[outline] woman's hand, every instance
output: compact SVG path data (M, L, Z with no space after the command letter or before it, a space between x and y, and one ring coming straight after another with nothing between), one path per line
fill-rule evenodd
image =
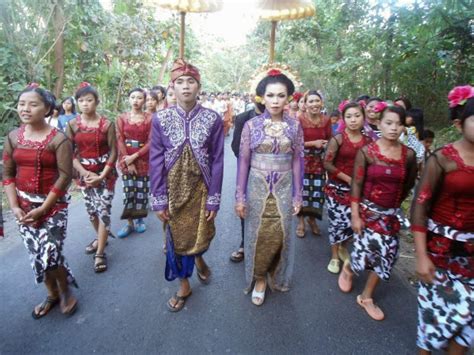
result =
M243 220L246 216L246 206L243 204L237 204L235 207L235 211L238 217L242 218Z
M294 206L293 209L293 214L291 215L295 216L298 215L301 209L301 206Z
M315 140L314 143L314 147L318 149L320 149L324 148L327 144L328 141L326 140Z
M433 263L426 253L425 253L421 255L417 255L416 262L416 272L422 282L427 283L432 283L435 275L435 271L436 269Z
M136 154L131 154L133 155L128 155L123 157L123 159L124 163L128 166L134 163L134 162L138 157L138 155Z
M104 179L100 176L94 173L90 173L88 177L85 180L87 186L92 187L98 187L103 180Z
M27 224L30 224L36 222L40 217L44 216L46 212L42 206L41 206L32 210L26 214L20 222Z
M128 173L136 175L138 174L138 171L135 165L133 164L131 164L127 166Z
M26 214L20 207L11 208L14 215L18 222L23 223L23 220Z
M357 234L361 235L364 228L365 227L364 222L360 217L361 216L353 215L351 219L351 223L353 231Z

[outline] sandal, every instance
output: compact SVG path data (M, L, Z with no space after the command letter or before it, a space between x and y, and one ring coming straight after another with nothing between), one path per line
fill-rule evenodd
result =
M257 306L262 306L265 300L266 286L267 286L265 282L265 287L263 291L256 291L256 284L252 292L252 303ZM255 300L260 300L258 301Z
M52 298L49 295L39 306L39 310L37 313L36 308L32 311L32 317L35 319L39 319L47 315L59 302L59 298ZM41 312L46 311L45 314Z
M101 259L97 262L95 262L94 267L94 271L97 273L105 272L107 269L107 261L106 254L104 253L102 254L95 254L94 256L94 260L99 259Z
M314 236L320 236L321 234L321 232L318 225L316 221L313 221L309 220L308 223L310 225L311 231Z
M204 276L204 272L197 267L197 265L196 264L196 269L198 278L201 283L205 285L209 284L210 282L211 271L209 267L207 265L206 269L208 273L208 275L206 276Z
M296 229L296 236L300 238L304 238L305 236L305 229L304 224L301 228L299 225Z
M339 259L331 259L327 267L327 270L332 273L334 274L338 274L340 271L340 263L341 263Z
M177 292L173 295L171 299L167 301L168 310L171 312L178 312L184 308L187 298L191 297L192 291L191 291L185 296L179 296ZM169 302L172 300L176 301L175 302L174 306Z
M230 260L233 262L237 263L243 261L244 257L244 250L243 248L239 248L238 250L233 252L230 257Z
M95 238L86 246L85 251L86 254L92 254L96 253L96 252L98 248L98 240L99 239ZM106 243L106 247L108 244L108 240Z
M338 285L341 291L347 293L351 291L352 289L352 281L353 275L347 272L345 268L348 263L344 263L344 264L338 278Z
M60 295L60 301L61 311L64 315L68 316L72 316L76 311L77 310L78 302L76 298L74 304L68 311L63 311L63 309L62 305L67 303L67 299L71 297L72 297L71 292L69 291Z
M371 298L362 299L362 295L358 295L357 298L357 303L363 308L364 308L367 313L371 318L375 320L380 321L384 319L384 314L383 312L378 306L373 303L373 299Z

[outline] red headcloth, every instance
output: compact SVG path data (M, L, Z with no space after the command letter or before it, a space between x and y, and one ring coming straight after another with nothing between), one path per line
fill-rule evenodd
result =
M197 80L199 83L200 81L200 74L198 68L189 63L186 62L182 59L177 59L173 64L173 66L171 72L171 81L173 82L178 78L185 75L190 76Z

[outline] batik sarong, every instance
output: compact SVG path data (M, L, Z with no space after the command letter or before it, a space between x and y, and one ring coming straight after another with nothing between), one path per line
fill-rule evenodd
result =
M69 200L69 196L65 196L58 199L56 204L47 215L43 216L35 223L28 225L18 223L20 235L24 244L28 251L36 283L40 283L44 281L46 271L55 269L59 266L64 266L67 272L67 282L77 287L74 277L63 255L63 247L66 236L68 212L67 207ZM45 195L32 194L17 190L18 199L21 207L26 213L42 205L47 196Z
M399 251L399 239L398 234L400 226L397 216L399 209L395 208L383 208L369 201L365 200L360 205L360 213L365 225L361 235L355 233L354 236L353 248L351 254L351 266L353 271L357 273L366 270L372 270L383 280L388 281L394 265L397 260Z
M93 221L97 218L102 222L111 237L115 237L111 232L111 216L112 202L114 195L114 191L113 189L117 172L113 168L108 177L96 187L87 187L81 178L79 185L84 198L85 206L90 220ZM106 154L96 159L91 159L81 158L80 163L87 168L87 166L97 166L104 165L110 155Z
M149 188L149 176L140 176L133 174L122 174L123 187L124 209L121 216L121 219L134 219L145 218L148 213L148 198L150 189Z
M437 268L434 279L432 284L419 282L418 291L418 325L417 346L426 350L438 350L447 348L449 341L453 339L459 344L468 348L474 346L474 288L473 267L474 233L458 230L450 226L446 226L429 219L428 223L427 242L428 255Z
M325 189L329 223L328 232L331 245L335 245L343 242L353 237L353 232L351 224L351 210L349 198L350 187L345 184L331 182L326 185Z

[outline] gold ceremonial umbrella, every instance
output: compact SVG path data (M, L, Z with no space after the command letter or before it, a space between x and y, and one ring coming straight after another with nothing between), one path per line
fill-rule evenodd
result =
M313 16L315 13L315 8L311 0L258 0L258 4L257 6L260 10L260 18L264 20L268 20L272 23L270 51L269 63L273 63L274 59L275 37L277 22L284 20L293 20Z
M201 13L206 12L214 12L220 10L222 7L222 0L155 0L151 1L159 6L180 12L180 41L179 58L184 58L185 29L185 16L187 12Z

